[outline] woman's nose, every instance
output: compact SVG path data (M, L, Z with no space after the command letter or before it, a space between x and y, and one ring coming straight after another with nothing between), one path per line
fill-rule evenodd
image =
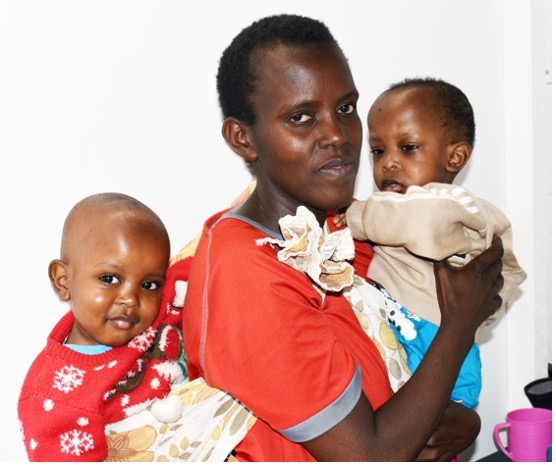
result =
M321 130L322 132L320 140L320 146L325 147L332 145L338 146L342 146L347 140L347 132L342 123L335 114L325 118L321 118Z

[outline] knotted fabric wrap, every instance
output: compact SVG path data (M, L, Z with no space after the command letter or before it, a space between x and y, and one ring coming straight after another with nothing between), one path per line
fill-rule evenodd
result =
M298 206L295 216L289 215L282 217L279 221L284 240L269 238L257 240L259 246L266 244L275 244L281 248L277 255L279 261L289 265L298 271L306 273L318 286L324 290L338 292L353 283L354 273L354 267L347 262L355 257L354 243L349 229L334 232L325 236L314 215L304 206Z

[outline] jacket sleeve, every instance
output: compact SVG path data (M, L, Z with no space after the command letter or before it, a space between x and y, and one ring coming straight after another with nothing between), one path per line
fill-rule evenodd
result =
M415 255L434 260L441 260L456 254L464 254L472 249L472 240L469 235L469 230L475 231L483 237L486 233L486 223L470 195L462 188L456 185L428 184L423 187L413 186L408 189L406 194L387 192L374 192L366 201L355 201L348 210L346 217L348 225L355 239L366 239L379 245L405 248ZM449 188L444 191L439 190L437 186Z

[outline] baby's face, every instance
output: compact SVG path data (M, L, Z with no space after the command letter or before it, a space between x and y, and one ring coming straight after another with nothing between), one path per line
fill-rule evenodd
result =
M374 102L368 114L369 141L373 162L374 181L379 190L405 193L409 185L423 185L430 182L451 183L454 176L446 170L451 150L451 144L449 137L441 126L440 120L429 103L430 91L418 88L411 88L384 93Z
M67 262L67 276L70 300L76 323L68 338L68 343L87 345L103 344L110 346L119 346L125 344L148 328L158 316L162 284L165 279L169 256L169 246L166 238L159 235L159 231L149 227L148 221L136 226L131 222L112 222L108 219L104 225L96 227L94 235L84 235L78 251Z

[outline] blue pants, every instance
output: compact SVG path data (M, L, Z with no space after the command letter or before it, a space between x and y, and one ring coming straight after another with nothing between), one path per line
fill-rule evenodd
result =
M408 365L412 373L416 370L423 358L438 330L438 326L413 314L393 299L380 284L374 284L385 296L387 304L387 311L390 324L398 340L406 351L408 358ZM478 347L475 343L470 350L463 363L452 393L451 399L469 408L475 408L478 404L478 400L482 385L480 352Z

